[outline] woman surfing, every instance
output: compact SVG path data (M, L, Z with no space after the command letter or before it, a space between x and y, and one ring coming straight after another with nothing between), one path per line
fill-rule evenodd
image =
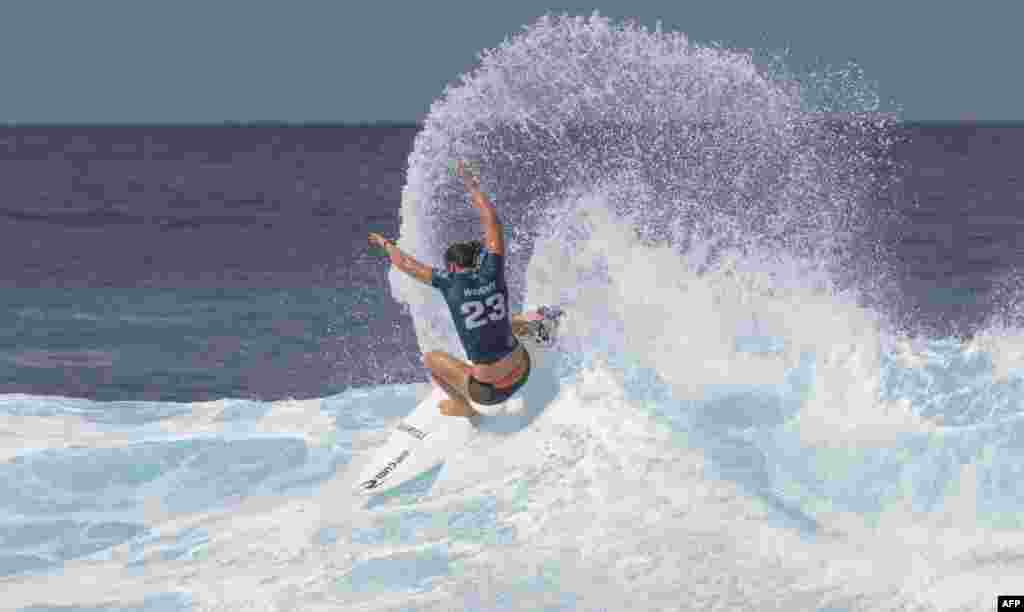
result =
M469 362L463 361L443 351L430 351L422 358L432 378L449 396L440 403L441 414L473 418L479 413L473 406L494 406L502 404L515 394L529 378L531 365L530 354L516 336L530 336L539 342L550 341L562 311L545 307L528 314L510 315L507 306L508 293L504 272L505 243L503 230L496 209L480 188L479 178L466 171L463 163L459 162L456 169L480 215L485 240L454 243L445 252L445 270L439 270L426 265L405 253L379 234L371 233L369 239L371 243L385 250L394 266L417 280L441 290Z

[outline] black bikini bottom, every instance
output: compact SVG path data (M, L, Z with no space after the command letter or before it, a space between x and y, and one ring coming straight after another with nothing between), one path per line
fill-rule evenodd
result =
M498 388L492 384L480 382L471 376L468 383L468 390L472 401L481 405L494 405L502 403L506 401L517 391L524 385L528 378L531 370L531 363L529 352L524 350L526 357L526 368L521 377L512 385L508 387Z

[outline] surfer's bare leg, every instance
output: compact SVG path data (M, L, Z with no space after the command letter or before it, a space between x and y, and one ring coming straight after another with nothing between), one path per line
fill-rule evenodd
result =
M513 334L520 338L527 338L541 346L550 346L554 343L560 319L563 315L563 311L557 307L542 306L534 310L512 315L510 319Z
M529 323L530 321L524 313L510 315L510 321L513 333L515 336L520 337L529 334Z
M442 414L449 416L460 416L468 418L475 417L477 413L468 402L469 393L468 388L469 382L472 372L472 366L442 351L430 351L424 357L424 362L430 371L433 379L451 398L440 402L440 410Z

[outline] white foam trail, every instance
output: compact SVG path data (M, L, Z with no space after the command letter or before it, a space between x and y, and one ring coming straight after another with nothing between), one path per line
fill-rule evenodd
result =
M350 497L350 481L358 462L306 493L258 493L232 505L183 514L145 514L149 532L93 556L65 561L58 573L2 577L5 605L93 605L138 602L155 593L181 593L196 610L359 609L530 609L559 604L571 609L724 610L743 605L792 609L900 610L912 605L931 611L988 605L994 592L1011 588L1024 566L1015 552L1023 543L1019 535L986 527L978 502L1002 463L1001 451L982 452L943 479L942 453L958 444L956 437L934 438L932 459L909 446L893 466L904 473L906 490L873 515L849 508L849 500L870 501L871 481L858 492L856 472L863 462L855 444L796 460L829 475L837 486L851 486L850 497L810 491L805 506L819 526L810 534L780 521L770 496L738 477L720 478L723 460L700 429L681 429L654 415L677 403L647 396L616 368L592 364L563 380L551 405L517 435L491 433L444 468L430 491L363 508ZM357 405L413 405L415 397L401 388L383 388L330 400L353 408L338 415L358 415ZM948 490L932 510L915 507L915 489L930 478ZM794 472L795 478L775 481L781 493L797 500L802 493L785 487L815 485ZM780 437L771 452L783 454L803 452L799 439ZM742 418L743 404L716 404L721 417ZM759 428L767 449L772 449L770 428ZM373 423L375 430L394 417Z

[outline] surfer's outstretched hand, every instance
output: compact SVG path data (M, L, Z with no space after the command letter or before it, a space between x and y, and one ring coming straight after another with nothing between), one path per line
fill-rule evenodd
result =
M480 187L479 177L468 169L463 160L458 160L456 167L456 172L459 177L463 179L465 186L468 191L478 191Z
M386 251L386 248L388 244L388 240L379 234L375 233L369 233L369 241L372 245L377 247Z

